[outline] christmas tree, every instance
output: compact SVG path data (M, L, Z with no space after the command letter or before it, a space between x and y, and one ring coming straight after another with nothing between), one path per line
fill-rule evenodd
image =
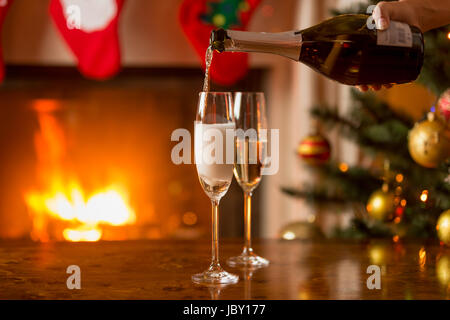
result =
M440 240L447 243L449 235L450 211L444 212L450 209L450 175L448 133L448 122L424 115L423 121L417 124L408 116L397 112L387 103L381 100L373 93L363 93L351 88L352 105L348 114L341 114L336 107L320 105L312 108L312 115L324 126L357 143L365 157L370 159L371 165L358 165L350 167L346 164L332 161L313 166L320 174L319 184L305 185L300 189L286 187L281 189L289 195L307 199L312 205L321 206L325 203L335 208L339 205L351 206L354 216L350 227L346 229L336 229L333 236L349 238L392 237L395 242L400 238L436 237L438 220L441 215L446 221L438 232ZM423 67L418 82L426 87L438 97L444 93L450 86L450 25L424 33L425 55ZM334 14L353 13L365 13L369 5L375 4L380 1L371 1L342 12L335 11ZM416 139L436 139L436 141L413 141ZM424 151L419 143L425 144L430 149ZM438 106L430 106L431 111Z

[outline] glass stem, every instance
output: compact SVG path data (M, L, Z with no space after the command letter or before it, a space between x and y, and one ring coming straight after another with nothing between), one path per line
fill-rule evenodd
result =
M219 204L219 200L212 200L212 260L211 267L215 268L220 267L219 260L219 252L218 237L219 237L218 233L219 215L218 208Z
M250 254L253 250L252 251L251 240L251 199L252 193L250 192L244 192L245 209L244 216L245 239L245 241L243 253L246 254Z

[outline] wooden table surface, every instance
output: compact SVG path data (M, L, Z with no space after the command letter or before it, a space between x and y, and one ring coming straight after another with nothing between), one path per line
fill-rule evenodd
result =
M221 288L211 288L193 284L190 279L191 275L204 270L209 265L210 253L210 244L208 240L200 241L149 240L137 241L82 243L41 243L0 241L0 299L448 299L450 295L450 249L435 244L405 243L394 244L388 241L374 241L362 243L281 241L255 241L255 251L272 261L269 267L251 271L235 269L227 266L226 270L240 274L240 283ZM78 265L81 269L81 290L68 290L66 284L67 276L66 269L68 265ZM368 266L373 264L381 266L381 289L368 290L366 283L369 276L366 272ZM237 240L221 240L221 262L225 266L225 259L241 250L241 242Z

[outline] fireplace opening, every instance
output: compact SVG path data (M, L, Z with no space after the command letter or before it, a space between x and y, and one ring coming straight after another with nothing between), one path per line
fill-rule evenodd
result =
M171 149L177 143L169 141L172 131L178 128L187 128L192 134L198 93L204 75L199 69L181 68L127 68L111 81L97 82L83 79L74 68L14 66L7 68L8 77L0 89L0 227L0 238L27 238L37 241L82 241L209 237L210 225L210 202L200 187L194 165L176 165L171 162ZM241 189L234 182L221 204L221 236L238 238L243 232L243 199ZM266 73L265 69L252 69L246 79L231 88L212 86L214 90L261 91ZM259 215L258 188L254 196L253 231L257 237L260 224Z

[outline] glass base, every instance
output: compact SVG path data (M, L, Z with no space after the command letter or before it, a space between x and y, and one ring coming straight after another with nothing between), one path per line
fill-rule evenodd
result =
M264 267L269 265L269 261L268 260L257 255L252 252L250 253L245 252L238 256L232 257L227 260L228 265L232 266L233 267Z
M239 276L229 273L224 270L220 267L210 267L206 272L196 274L192 276L192 282L200 284L233 284L238 282Z

